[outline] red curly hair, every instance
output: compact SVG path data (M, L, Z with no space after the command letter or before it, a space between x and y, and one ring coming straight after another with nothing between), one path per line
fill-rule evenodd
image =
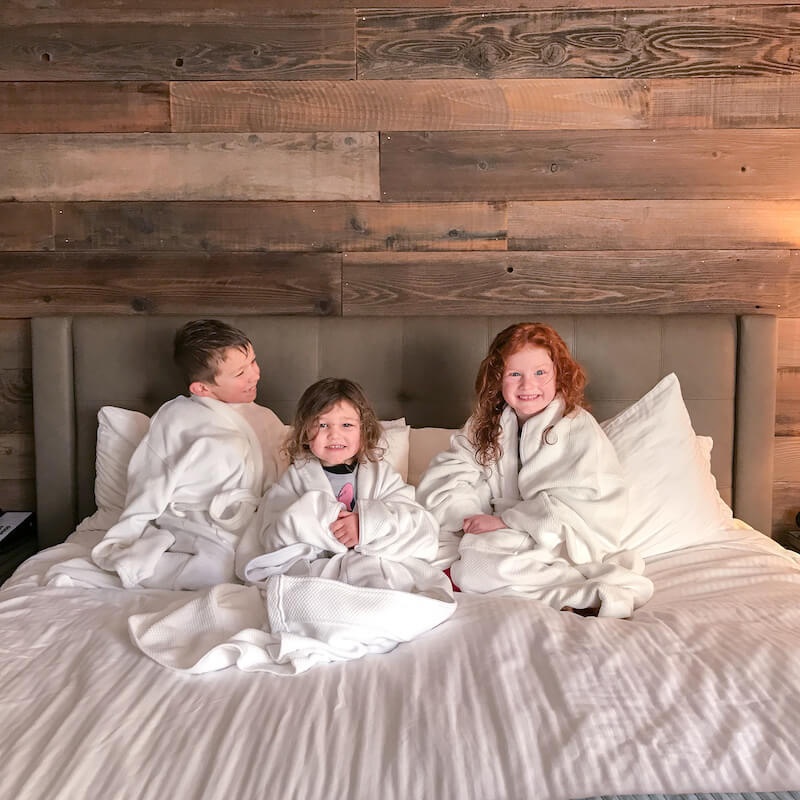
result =
M500 419L506 403L502 395L502 385L505 363L511 355L528 346L541 347L547 351L554 364L556 373L556 390L565 400L565 415L579 407L586 407L584 396L586 377L584 370L572 357L564 341L552 327L537 321L512 324L496 335L479 369L475 382L476 402L473 414L472 443L476 448L476 460L485 467L498 461L502 454L499 443Z

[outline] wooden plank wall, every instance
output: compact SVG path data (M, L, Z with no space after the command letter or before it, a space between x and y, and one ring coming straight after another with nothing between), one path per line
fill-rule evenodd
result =
M776 422L775 530L789 526L800 502L800 295L800 4L759 0L736 4L641 0L516 0L499 9L479 0L375 0L364 8L323 0L231 0L213 5L203 0L117 0L5 0L0 18L0 506L29 506L33 499L29 318L72 311L128 314L238 312L320 315L599 312L754 312L780 315L779 401Z

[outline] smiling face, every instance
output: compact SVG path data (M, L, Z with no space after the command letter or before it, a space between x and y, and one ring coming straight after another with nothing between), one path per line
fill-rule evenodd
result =
M192 394L211 398L228 403L247 403L255 400L260 371L253 348L249 344L245 352L233 346L224 350L224 357L217 367L215 378L213 382L195 381L189 387Z
M361 445L361 419L358 411L348 400L341 400L324 411L317 419L311 431L309 446L312 453L319 459L323 466L333 466L350 462L358 455Z
M554 398L557 391L556 368L546 348L528 345L509 356L505 364L502 383L502 395L504 400L516 412L519 423L522 424L530 418L544 409Z

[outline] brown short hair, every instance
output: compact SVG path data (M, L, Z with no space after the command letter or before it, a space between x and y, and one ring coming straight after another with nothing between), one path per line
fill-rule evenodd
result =
M284 447L292 463L309 458L310 448L309 444L316 432L314 429L320 416L337 403L344 400L353 405L359 413L361 424L360 432L361 436L360 450L357 456L359 462L366 460L377 462L383 457L384 449L378 445L383 431L375 413L368 401L362 388L356 383L347 379L335 378L326 378L316 382L307 388L298 402L292 429Z
M215 383L218 366L224 360L226 349L235 348L245 354L252 345L248 337L240 330L217 319L201 319L188 322L177 331L174 338L174 360L182 372L187 384L197 381L208 383Z
M553 328L540 322L513 324L497 334L480 366L475 384L476 402L473 418L472 436L478 462L484 466L496 462L501 455L499 443L500 421L505 404L502 394L502 382L505 363L510 356L526 346L541 347L549 353L556 369L556 391L563 397L565 404L564 415L568 414L577 407L585 407L584 391L586 383L586 376L584 371L571 355L565 342Z

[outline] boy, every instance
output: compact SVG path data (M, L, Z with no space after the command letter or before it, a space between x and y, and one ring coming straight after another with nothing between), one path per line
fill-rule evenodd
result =
M279 456L285 428L273 412L254 403L260 372L251 342L243 332L218 320L195 320L177 330L173 356L185 375L190 394L166 402L152 418L149 431L134 453L129 466L126 506L119 520L92 550L92 559L98 567L117 573L124 587L150 587L170 589L194 589L234 581L234 553L237 542L266 488L280 477L286 466Z

